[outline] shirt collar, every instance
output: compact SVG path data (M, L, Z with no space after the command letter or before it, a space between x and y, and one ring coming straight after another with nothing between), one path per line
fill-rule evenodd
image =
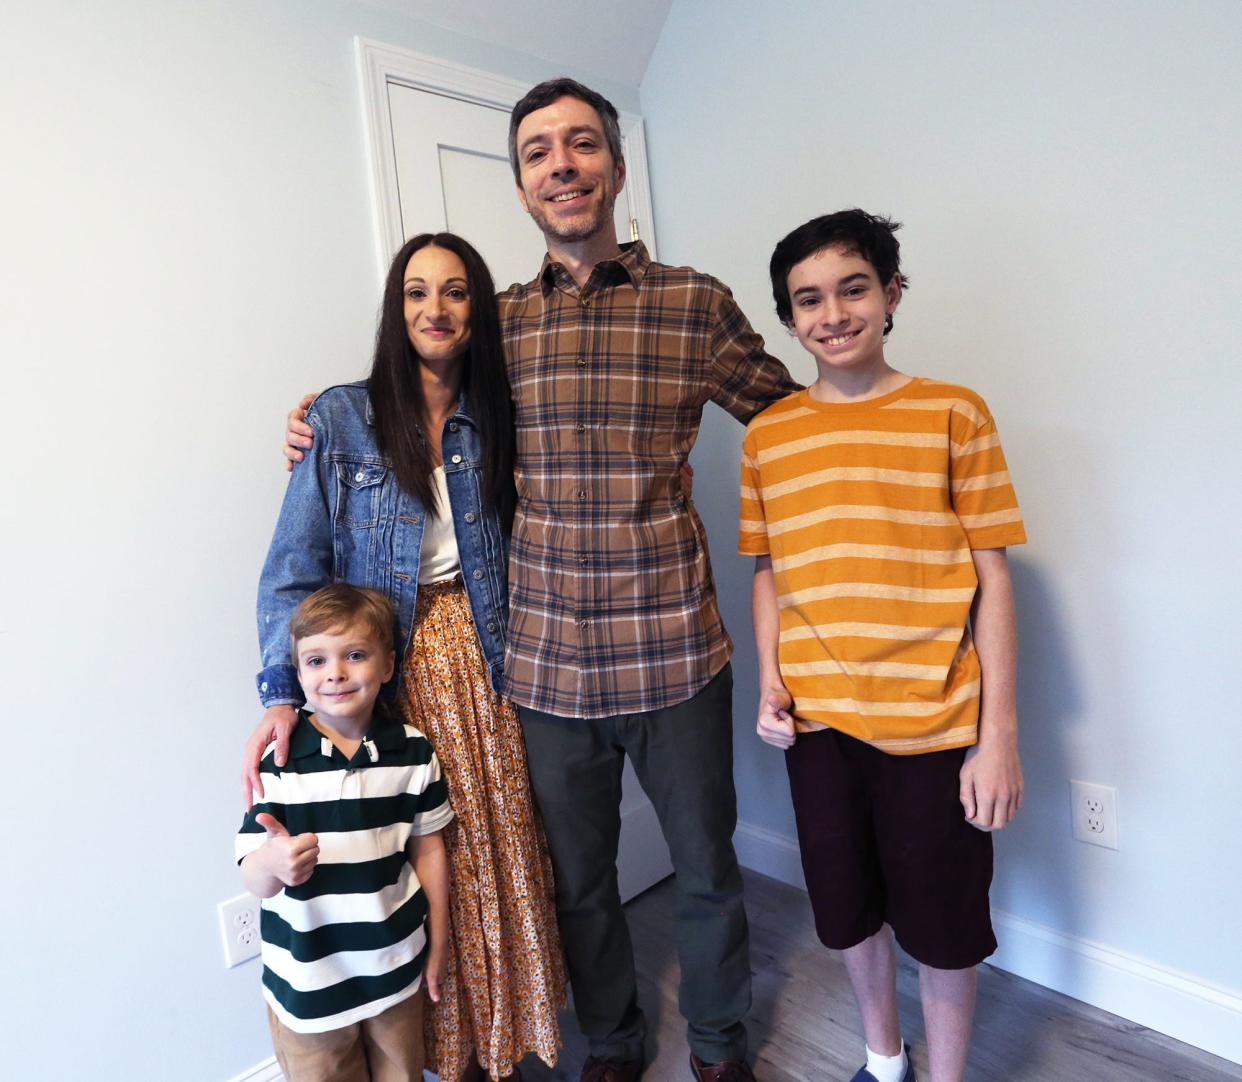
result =
M606 282L616 282L622 279L628 279L635 289L639 289L651 262L643 241L621 243L621 254L614 258L600 261L593 269L587 284L594 278L600 286ZM578 288L561 263L552 259L551 254L546 252L537 278L542 293L546 298L558 283Z
M403 723L397 718L387 715L381 705L377 710L366 738L374 742L380 753L398 751L403 746L405 738ZM299 709L297 723L290 739L290 760L322 754L322 736L310 721L308 712L304 709Z

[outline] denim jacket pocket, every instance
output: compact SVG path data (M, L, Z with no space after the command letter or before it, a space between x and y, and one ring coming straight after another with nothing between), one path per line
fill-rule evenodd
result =
M387 467L380 463L361 461L340 460L335 462L338 496L336 519L341 526L354 529L373 528L379 520L382 483L388 471Z

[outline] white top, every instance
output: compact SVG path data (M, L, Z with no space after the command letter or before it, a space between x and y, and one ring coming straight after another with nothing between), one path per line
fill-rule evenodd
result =
M437 496L437 510L434 515L429 511L426 517L421 547L418 580L419 584L426 584L450 578L460 570L460 559L454 529L445 474L443 466L437 466L433 472L432 482Z

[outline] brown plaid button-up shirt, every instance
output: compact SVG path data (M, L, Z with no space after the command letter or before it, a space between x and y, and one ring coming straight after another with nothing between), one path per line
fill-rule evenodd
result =
M499 294L500 312L515 405L518 505L513 528L509 577L511 615L506 662L506 693L520 705L567 717L592 718L658 709L689 699L723 667L733 650L718 610L703 523L681 494L678 471L695 441L704 404L712 399L744 423L770 403L798 389L782 363L770 356L723 284L694 270L654 263L640 242L624 246L621 257L599 263L581 289L563 267L546 257L537 279Z

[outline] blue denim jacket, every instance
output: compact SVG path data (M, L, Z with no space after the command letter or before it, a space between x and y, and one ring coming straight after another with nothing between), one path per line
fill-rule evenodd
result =
M366 381L328 388L311 405L306 418L314 431L313 447L292 472L260 580L257 613L262 666L256 680L263 707L304 702L289 644L288 623L297 604L314 590L338 580L376 589L390 597L397 612L397 681L413 629L421 545L426 513L418 499L400 489L394 472L378 449ZM461 403L444 425L441 449L466 594L494 690L501 687L507 622L506 539L495 514L483 511L481 450L476 426Z

